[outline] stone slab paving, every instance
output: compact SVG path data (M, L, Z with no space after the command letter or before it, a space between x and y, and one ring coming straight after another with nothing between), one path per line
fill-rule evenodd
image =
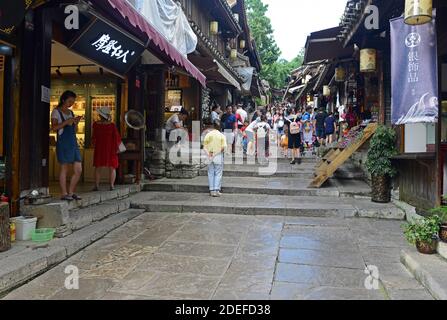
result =
M137 217L42 275L7 295L5 299L170 299L263 300L272 299L291 300L362 299L371 300L394 299L432 299L431 295L399 263L399 251L409 247L402 241L397 241L398 236L403 239L400 228L401 222L364 219L224 215L216 214L147 212ZM66 278L65 268L71 264L79 269L79 290L68 290L63 286ZM368 276L365 272L366 265L374 265L379 273L378 290L369 290L364 287Z

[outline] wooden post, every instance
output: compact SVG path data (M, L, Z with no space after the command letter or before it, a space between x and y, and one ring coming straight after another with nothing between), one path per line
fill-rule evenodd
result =
M6 251L10 249L11 247L10 235L9 214L9 205L6 203L0 203L0 252Z

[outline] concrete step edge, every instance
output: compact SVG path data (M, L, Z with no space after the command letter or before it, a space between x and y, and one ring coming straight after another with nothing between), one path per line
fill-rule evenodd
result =
M129 221L137 217L145 211L143 210L129 209L117 215L105 219L101 221L97 222L82 230L78 231L63 239L55 239L53 244L50 242L49 247L44 247L34 250L30 249L25 252L18 253L0 261L0 298L8 292L29 281L59 264L81 250L95 242L103 237L107 234Z
M415 253L411 253L406 250L401 250L401 262L407 269L430 293L435 299L440 300L447 300L447 288L442 286L434 276L425 268L421 264L414 256ZM447 268L447 262L446 265Z

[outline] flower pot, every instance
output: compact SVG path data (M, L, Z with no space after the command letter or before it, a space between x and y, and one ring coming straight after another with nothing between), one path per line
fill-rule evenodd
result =
M372 176L372 200L373 202L382 203L389 203L391 200L391 180L389 176Z
M447 242L447 223L445 223L440 226L439 237L442 241Z
M437 241L435 240L430 241L432 242L428 242L418 241L416 244L417 251L423 254L435 254L437 251Z

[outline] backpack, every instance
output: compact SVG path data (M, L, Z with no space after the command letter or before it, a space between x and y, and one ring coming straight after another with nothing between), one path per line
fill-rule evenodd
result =
M257 132L257 137L260 138L265 138L267 134L267 131L265 125L261 125L263 126L258 127Z
M296 122L297 118L297 116L294 121L290 123L289 131L291 135L299 134L300 132L301 127L300 126L298 122Z

